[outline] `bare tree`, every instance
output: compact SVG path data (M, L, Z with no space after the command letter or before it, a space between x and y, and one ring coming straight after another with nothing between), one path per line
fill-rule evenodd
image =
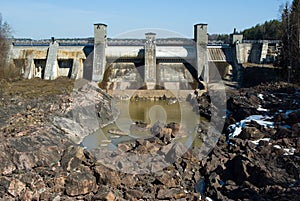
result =
M11 29L7 22L3 21L1 13L0 14L0 52L0 78L4 78L5 76L5 72L7 67L8 69L8 61L7 63L9 48L9 44L8 39L11 35Z

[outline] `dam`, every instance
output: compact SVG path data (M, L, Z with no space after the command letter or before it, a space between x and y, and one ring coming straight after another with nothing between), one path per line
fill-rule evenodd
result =
M108 26L106 24L98 23L94 25L94 38L72 39L58 39L52 38L48 40L13 39L10 48L10 52L9 59L19 68L24 78L29 79L36 77L48 80L52 80L62 76L66 76L72 79L79 79L83 78L92 81L99 82L102 88L109 90L125 90L136 89L159 90L167 89L182 90L193 90L199 88L202 82L206 83L219 77L223 79L228 79L239 68L241 64L248 62L259 63L266 61L270 56L268 55L269 49L274 46L274 42L266 41L255 42L243 41L243 35L235 33L231 34L231 44L220 44L208 42L207 24L202 23L194 25L194 38L190 39L186 38L157 38L155 33L145 33L145 39L136 39L132 38L128 39L108 38L107 33Z

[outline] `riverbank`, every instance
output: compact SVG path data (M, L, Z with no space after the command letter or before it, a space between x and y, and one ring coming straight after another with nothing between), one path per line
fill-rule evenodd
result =
M216 145L206 157L198 159L200 149L189 149L173 140L181 137L180 124L157 124L149 129L142 123L136 125L138 129L148 129L153 137L121 143L111 152L105 152L101 148L89 152L76 144L86 135L93 132L96 127L103 126L113 121L117 114L109 103L110 97L94 86L83 83L75 83L62 79L43 86L45 81L35 80L30 89L23 85L25 81L14 83L2 83L0 98L1 121L0 128L1 133L0 160L0 199L8 200L195 200L209 198L217 200L293 200L299 197L300 137L299 87L283 83L264 84L257 87L227 90L227 115L223 132ZM210 114L203 102L209 106L209 93L196 97L203 114ZM208 135L207 124L199 125L196 137L203 139ZM129 167L130 162L135 162L140 174L128 174ZM263 116L264 119L246 119L254 115ZM43 93L47 89L55 89L55 93ZM114 166L106 167L108 159ZM21 86L18 90L12 86ZM146 158L137 156L151 156ZM92 110L83 110L88 107Z

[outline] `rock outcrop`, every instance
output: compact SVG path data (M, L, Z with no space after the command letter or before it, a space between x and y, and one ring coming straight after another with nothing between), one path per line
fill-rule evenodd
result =
M224 132L231 125L235 124L252 115L269 115L272 126L265 125L258 121L247 121L238 136L233 138L225 132L219 139L217 144L207 156L199 160L198 156L201 145L193 146L185 146L180 141L176 143L179 133L180 125L173 123L166 124L157 123L151 129L141 123L137 124L135 129L147 129L152 136L148 138L119 143L114 151L108 151L104 148L88 151L77 145L68 134L75 131L79 141L85 134L79 133L87 130L85 122L78 119L74 113L73 101L70 95L62 95L26 100L17 98L10 100L5 97L1 101L2 121L0 127L1 134L0 153L0 200L7 200L157 200L197 200L201 199L226 200L299 200L300 196L299 175L300 162L299 119L299 89L283 83L277 83L249 89L229 92L228 111ZM90 132L99 126L109 123L114 117L112 109L106 100L110 99L103 92L99 91L99 107L95 105L95 110L98 115L95 128L91 126L87 131ZM208 128L205 122L199 125L197 138L201 138L205 144ZM53 116L66 120L74 122L74 126L68 127L53 121ZM133 167L129 165L130 160L134 162L139 171L134 174L128 174L125 170ZM89 118L89 111L77 110L83 113L83 117ZM147 161L144 155L150 155L151 160ZM88 93L94 90L93 86L89 86ZM129 152L131 157L127 157Z

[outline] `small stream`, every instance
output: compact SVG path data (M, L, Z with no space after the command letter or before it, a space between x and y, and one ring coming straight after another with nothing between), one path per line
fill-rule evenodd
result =
M151 137L151 133L139 132L132 132L131 125L137 122L144 122L151 126L158 121L166 124L174 122L180 124L185 132L189 135L180 139L188 144L194 143L198 144L202 142L194 142L194 136L196 136L196 127L202 118L193 111L191 105L187 102L170 102L162 100L154 101L139 101L121 100L116 103L116 106L120 112L119 116L115 122L101 129L88 136L83 140L82 145L88 149L100 148L101 147L111 149L115 149L118 143L140 138L146 138Z

